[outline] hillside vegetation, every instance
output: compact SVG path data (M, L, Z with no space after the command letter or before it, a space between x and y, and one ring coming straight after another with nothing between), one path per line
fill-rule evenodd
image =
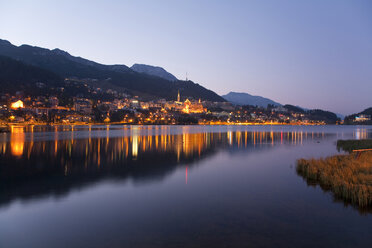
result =
M54 73L44 69L30 65L25 64L7 57L0 56L0 92L4 93L6 92L13 93L17 91L27 90L29 92L35 91L35 83L40 82L48 82L49 86L57 86L61 85L63 81L61 77Z
M59 49L50 50L48 49L26 45L16 46L5 40L0 40L0 55L5 56L32 66L44 69L64 78L93 79L97 82L99 88L103 89L108 88L114 89L119 92L128 93L132 95L147 96L152 96L155 98L164 98L168 100L173 100L177 97L177 92L180 91L182 96L192 98L220 102L224 102L224 99L214 92L198 84L191 81L184 81L180 80L172 82L160 77L137 72L124 65L107 65L101 64L79 57L73 56L66 52ZM43 83L50 83L48 81Z

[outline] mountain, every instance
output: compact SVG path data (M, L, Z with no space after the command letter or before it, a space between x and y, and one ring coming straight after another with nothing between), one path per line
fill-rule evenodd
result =
M94 86L104 89L113 89L119 92L123 92L144 97L149 99L162 98L170 100L176 98L178 90L182 96L198 99L221 102L226 101L214 92L203 87L191 81L183 81L179 80L174 82L155 76L137 72L124 65L107 65L101 64L79 57L72 56L68 52L58 49L51 50L43 48L26 45L16 46L5 40L0 40L0 55L6 56L23 63L44 69L52 72L63 78L94 79L86 81L94 82Z
M338 116L334 113L332 112L319 109L315 109L307 111L306 110L306 115L307 113L309 119L312 120L323 121L328 124L334 124L339 120Z
M0 56L0 92L5 93L13 93L17 91L22 91L26 90L29 92L35 90L35 84L39 82L48 82L52 86L57 86L62 85L63 79L56 74L47 70L20 62L4 56Z
M292 112L301 113L305 113L311 111L311 109L300 107L302 106L296 106L288 104L285 104L283 107L287 109L288 111ZM338 118L341 120L343 120L345 116L341 114L337 113L334 113L337 117ZM325 111L326 112L332 113L333 112Z
M67 77L71 77L74 76L82 78L98 78L105 77L107 73L103 75L99 75L101 71L110 72L127 72L131 70L128 67L123 65L103 65L83 58L70 55L69 53L59 49L55 49L51 50L43 48L26 45L22 45L18 47L13 45L8 41L0 40L0 55L7 56L19 61L46 69Z
M130 68L133 70L140 73L144 73L148 75L156 76L170 81L177 81L178 79L173 75L161 67L154 66L142 64L135 64Z
M359 113L359 114L370 115L372 116L372 107L371 107L369 108L368 108Z
M227 94L222 96L224 99L234 104L239 105L250 105L263 107L267 107L268 103L276 106L281 106L281 104L274 101L270 99L259 96L254 96L247 93L246 93L231 92Z
M314 121L323 121L328 124L336 124L339 119L340 119L336 114L332 112L319 109L309 109L301 108L301 107L288 104L287 104L283 106L287 111L291 113L304 114L307 119Z
M304 113L309 110L307 109L301 108L301 107L288 104L286 104L282 107L286 109L290 112L300 113Z

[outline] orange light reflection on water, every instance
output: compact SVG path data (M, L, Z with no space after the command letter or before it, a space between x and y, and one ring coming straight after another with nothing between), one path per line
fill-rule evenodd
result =
M10 146L12 155L18 157L22 156L23 155L25 139L24 127L11 126Z
M190 133L186 130L181 134L170 134L168 129L164 128L142 132L139 127L131 127L128 132L124 130L124 137L110 138L107 132L103 137L94 138L91 134L92 130L89 126L89 136L85 139L75 139L74 135L67 139L59 139L64 136L56 128L53 133L54 139L47 141L40 141L34 140L33 132L29 136L29 141L25 142L26 130L22 127L12 126L10 134L5 135L1 144L0 149L1 154L9 154L18 157L26 154L28 158L31 156L44 156L46 153L53 157L58 157L63 160L68 160L81 155L91 163L99 166L101 162L113 161L120 159L127 158L135 159L148 151L165 152L174 153L176 160L180 161L184 158L198 157L202 156L205 150L217 143L229 146L246 147L251 146L253 147L267 144L271 145L288 143L302 145L305 139L313 139L317 137L325 138L321 133L308 133L301 131L288 132L258 131L239 131L235 132L231 131L215 133Z

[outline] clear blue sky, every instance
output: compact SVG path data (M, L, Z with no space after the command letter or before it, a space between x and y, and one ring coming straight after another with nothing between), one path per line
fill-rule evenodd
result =
M346 114L360 111L372 105L372 1L342 0L281 1L277 0L238 1L176 0L91 1L75 0L51 1L31 0L27 1L9 0L0 0L0 38L8 40L16 45L27 44L49 48L60 48L67 51L71 54L107 64L124 64L131 66L134 62L161 66L183 80L187 71L190 79L221 94L231 91L236 91L265 96L282 103L288 103L310 108L320 108Z

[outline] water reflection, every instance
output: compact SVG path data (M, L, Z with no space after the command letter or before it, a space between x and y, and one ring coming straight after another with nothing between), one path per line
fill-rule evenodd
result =
M365 139L369 138L369 136L368 129L364 128L357 128L353 135L355 139Z
M10 146L11 152L13 156L22 156L24 149L25 136L23 127L13 127L13 126L11 127Z
M337 152L335 143L336 139L349 139L361 132L354 127L233 127L173 126L101 126L64 126L27 128L0 135L0 224L0 247L11 247L229 247L240 247L244 244L261 247L316 247L320 244L329 247L370 247L371 215L361 216L340 204L333 204L331 195L324 194L321 189L308 187L296 174L292 164L300 157L325 157ZM15 144L22 149L12 149Z
M139 127L132 127L130 130L130 135L124 135L120 138L110 137L110 129L108 125L106 129L107 134L105 137L91 138L92 128L88 128L89 138L75 138L73 126L70 130L70 138L66 139L66 135L60 137L61 132L55 127L52 139L44 140L36 139L32 134L26 139L24 128L13 126L8 139L5 133L1 143L0 155L4 158L20 158L27 159L47 153L49 157L58 157L71 158L73 152L76 157L83 155L83 159L93 163L100 164L100 155L105 151L105 159L112 160L122 159L128 157L135 158L141 153L151 150L176 152L177 156L183 155L188 156L198 154L200 155L202 150L209 147L213 143L223 143L230 146L245 147L249 145L258 146L262 145L287 144L297 145L302 144L304 140L324 139L326 133L322 132L284 131L279 132L269 131L233 131L213 133L207 132L202 133L162 134L146 134L140 133ZM359 128L354 136L360 137L361 133ZM364 130L363 137L367 137L367 133ZM124 153L124 157L120 156Z
M323 139L330 135L322 132L284 131L279 132L267 131L232 131L212 133L208 132L198 133L189 133L185 127L182 134L172 134L163 131L168 129L161 128L159 134L152 130L152 135L142 133L139 126L120 130L124 134L129 131L129 135L118 137L110 137L111 130L108 126L101 129L106 133L104 136L96 137L92 135L92 126L84 130L74 131L74 128L68 129L68 135L56 127L49 133L43 133L50 138L43 140L31 130L26 131L20 127L13 127L10 134L4 135L0 147L0 204L8 203L14 199L21 198L27 199L39 196L52 194L57 195L64 194L73 188L96 182L108 178L124 180L129 178L138 183L160 180L180 166L185 166L185 181L187 184L187 166L194 166L193 162L209 156L222 149L229 149L233 151L250 151L260 149L268 149L276 145L299 145L309 141ZM76 132L83 132L87 134L87 138L75 138Z

